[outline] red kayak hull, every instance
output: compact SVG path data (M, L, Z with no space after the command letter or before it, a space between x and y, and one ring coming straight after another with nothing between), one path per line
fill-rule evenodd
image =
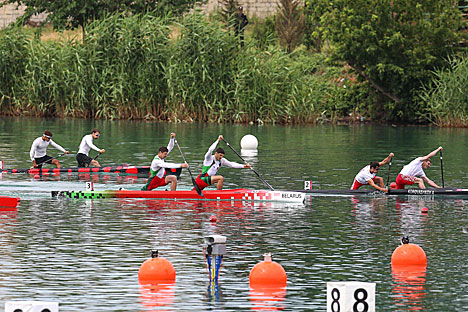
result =
M156 199L191 200L208 200L231 201L267 201L290 202L303 202L305 198L305 194L300 192L284 191L257 190L241 189L233 189L231 190L213 190L203 191L203 196L198 195L196 191L192 190L164 191L150 191L128 190L115 190L93 191L52 191L52 197L62 197L80 199L124 198L137 198Z

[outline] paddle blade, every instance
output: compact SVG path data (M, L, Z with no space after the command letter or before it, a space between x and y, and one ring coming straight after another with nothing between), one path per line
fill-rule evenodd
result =
M197 191L198 195L203 196L204 196L202 192L196 182L194 178L192 176L192 182L196 191Z

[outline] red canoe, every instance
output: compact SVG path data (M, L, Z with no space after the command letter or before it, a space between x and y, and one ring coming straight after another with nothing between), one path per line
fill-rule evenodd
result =
M20 202L20 198L18 197L12 197L4 196L0 196L0 209L3 207L16 208L19 202Z

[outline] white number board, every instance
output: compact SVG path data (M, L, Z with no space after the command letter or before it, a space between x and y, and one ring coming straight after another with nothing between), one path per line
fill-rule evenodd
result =
M375 289L376 285L375 283L359 282L327 282L327 312L375 312Z

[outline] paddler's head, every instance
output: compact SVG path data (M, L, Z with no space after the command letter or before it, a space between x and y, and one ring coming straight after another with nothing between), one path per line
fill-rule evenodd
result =
M158 151L158 157L161 159L163 159L167 157L168 152L168 148L164 146L161 146Z
M370 172L373 173L377 173L379 171L380 167L380 166L379 162L371 162L370 165Z
M50 141L51 137L52 137L52 133L48 130L47 130L45 131L44 132L42 138L45 141Z
M224 149L220 148L218 148L215 152L214 156L216 160L220 161L224 156L225 152Z
M93 129L92 132L92 138L94 139L98 139L100 136L100 131L97 129Z
M430 158L427 159L422 162L422 168L425 169L429 168L431 166L431 162L432 163Z

